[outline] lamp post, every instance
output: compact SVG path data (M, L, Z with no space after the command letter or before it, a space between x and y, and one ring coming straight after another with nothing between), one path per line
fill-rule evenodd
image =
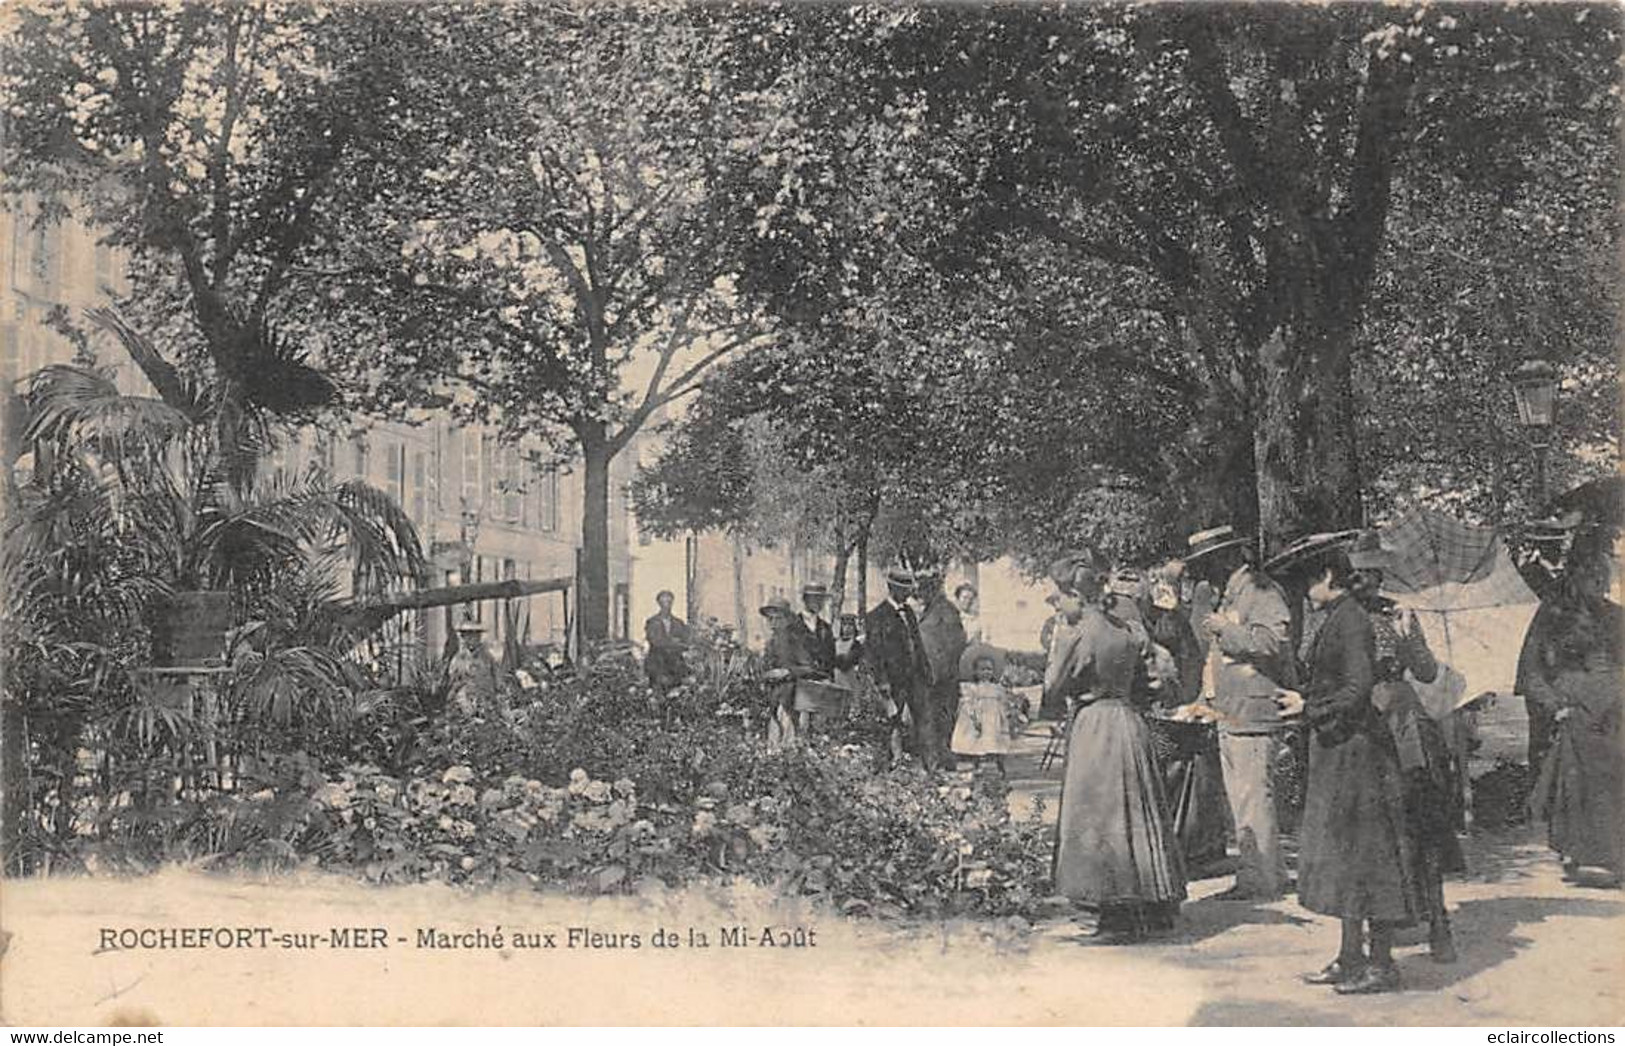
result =
M1543 359L1529 359L1520 364L1510 375L1520 424L1528 433L1536 454L1536 512L1543 507L1547 499L1547 460L1550 432L1554 423L1558 372L1555 366Z

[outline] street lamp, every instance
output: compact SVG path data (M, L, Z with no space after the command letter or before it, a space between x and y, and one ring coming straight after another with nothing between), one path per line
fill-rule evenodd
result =
M1536 452L1536 510L1545 504L1547 497L1547 458L1550 431L1554 423L1558 374L1556 367L1544 359L1528 359L1515 368L1510 376L1521 426L1529 433L1531 442Z

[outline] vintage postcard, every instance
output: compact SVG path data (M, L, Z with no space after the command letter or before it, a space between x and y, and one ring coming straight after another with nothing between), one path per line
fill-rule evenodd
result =
M0 726L0 1019L12 1026L586 1025L1611 1026L1625 1022L1625 781L1619 373L1621 7L1606 3L908 4L550 0L414 3L17 2L0 11L0 360L5 375Z

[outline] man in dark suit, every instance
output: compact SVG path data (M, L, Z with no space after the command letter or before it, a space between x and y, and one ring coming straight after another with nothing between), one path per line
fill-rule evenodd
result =
M822 611L829 597L829 590L821 583L811 582L804 585L802 591L802 611L793 618L790 626L812 658L813 662L827 679L832 674L836 666L835 636L831 624L823 618Z
M888 597L867 613L865 655L880 688L887 694L892 725L891 747L894 760L901 757L903 746L903 717L905 710L913 723L912 748L927 769L935 769L938 763L936 716L930 697L932 678L916 616L906 601L917 585L912 572L895 568L887 572Z
M646 621L645 633L648 650L645 661L645 667L651 686L662 694L680 683L687 674L683 653L689 642L689 630L684 621L673 614L674 595L669 591L662 591L655 596L659 612Z

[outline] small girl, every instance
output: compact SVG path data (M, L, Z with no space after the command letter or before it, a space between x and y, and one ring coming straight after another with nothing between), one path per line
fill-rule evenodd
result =
M1005 771L1003 756L1012 750L1015 696L1000 683L1004 667L1003 654L991 647L977 643L965 651L960 663L961 691L957 718L951 740L951 748L955 755L973 759L978 763L990 756L1002 775Z

